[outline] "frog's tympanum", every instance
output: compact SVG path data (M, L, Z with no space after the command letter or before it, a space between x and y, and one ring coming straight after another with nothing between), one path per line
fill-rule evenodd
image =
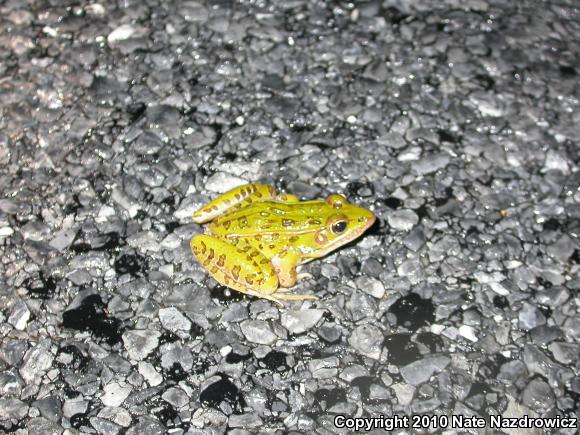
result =
M322 200L300 201L294 195L278 194L272 186L258 184L249 184L230 190L193 213L193 221L199 224L210 222L204 235L194 236L191 240L192 253L214 279L226 286L246 294L268 299L280 304L284 300L317 299L311 295L298 295L285 293L297 280L296 266L326 255L358 237L375 222L375 216L371 211L349 203L343 195L333 194Z

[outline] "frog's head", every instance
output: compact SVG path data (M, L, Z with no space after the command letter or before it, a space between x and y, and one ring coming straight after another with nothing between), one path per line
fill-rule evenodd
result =
M355 239L361 235L375 222L376 218L372 211L349 203L345 197L339 194L332 194L326 198L327 207L326 220L323 229L315 234L314 240L319 248L317 254L322 256Z

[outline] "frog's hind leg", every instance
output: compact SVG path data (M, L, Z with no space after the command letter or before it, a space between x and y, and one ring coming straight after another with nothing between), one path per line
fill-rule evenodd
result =
M271 264L269 259L248 244L239 243L235 246L215 237L207 235L198 235L191 239L191 248L194 255L197 259L214 279L223 285L243 293L267 299L281 304L274 295L279 285L278 279Z
M240 208L253 202L257 202L276 198L276 191L274 187L262 184L248 184L243 186L237 187L221 195L208 203L193 213L193 222L199 224L205 223L224 213L230 209L236 208Z

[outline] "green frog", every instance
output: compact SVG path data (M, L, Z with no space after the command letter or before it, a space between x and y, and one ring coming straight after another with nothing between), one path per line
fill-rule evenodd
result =
M343 195L331 194L324 200L300 201L295 195L278 193L272 186L261 184L248 184L230 190L202 207L193 214L193 221L198 224L209 222L204 235L195 235L190 242L194 256L213 278L221 284L245 294L267 299L282 305L282 301L316 299L313 295L290 294L286 292L301 277L296 271L297 266L328 254L363 234L375 221L376 217L370 210L349 203Z

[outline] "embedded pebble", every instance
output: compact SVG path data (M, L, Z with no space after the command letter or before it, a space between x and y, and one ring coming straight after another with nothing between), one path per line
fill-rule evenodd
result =
M268 322L260 320L244 320L240 325L241 330L247 340L251 342L266 345L270 345L276 342L278 338L276 334L273 333L271 328Z
M428 357L415 361L400 368L401 376L402 374L404 380L410 385L417 386L429 380L433 374L439 373L447 367L451 361L450 357L442 356L437 356L433 357Z
M373 359L379 359L382 349L382 345L384 338L382 331L377 327L373 325L362 325L354 329L348 340L350 345L360 353Z
M291 334L300 334L309 330L318 323L324 313L324 310L312 309L308 309L304 310L295 310L283 312L281 316L281 323Z
M31 313L24 301L18 301L12 308L11 312L8 318L8 323L12 324L16 329L20 330L24 330L30 318Z
M116 407L121 405L133 390L133 388L129 385L114 382L106 385L103 389L104 394L100 398L103 405L107 406Z
M130 358L134 360L144 360L158 345L160 335L161 335L159 331L145 330L129 330L123 334L122 339Z
M397 230L406 231L411 229L418 223L419 219L416 213L411 210L403 209L405 210L398 210L391 213L387 217L389 226Z
M165 329L172 331L180 330L184 331L188 331L191 327L192 324L190 320L181 313L177 308L173 307L165 308L159 310L159 316L161 323Z

